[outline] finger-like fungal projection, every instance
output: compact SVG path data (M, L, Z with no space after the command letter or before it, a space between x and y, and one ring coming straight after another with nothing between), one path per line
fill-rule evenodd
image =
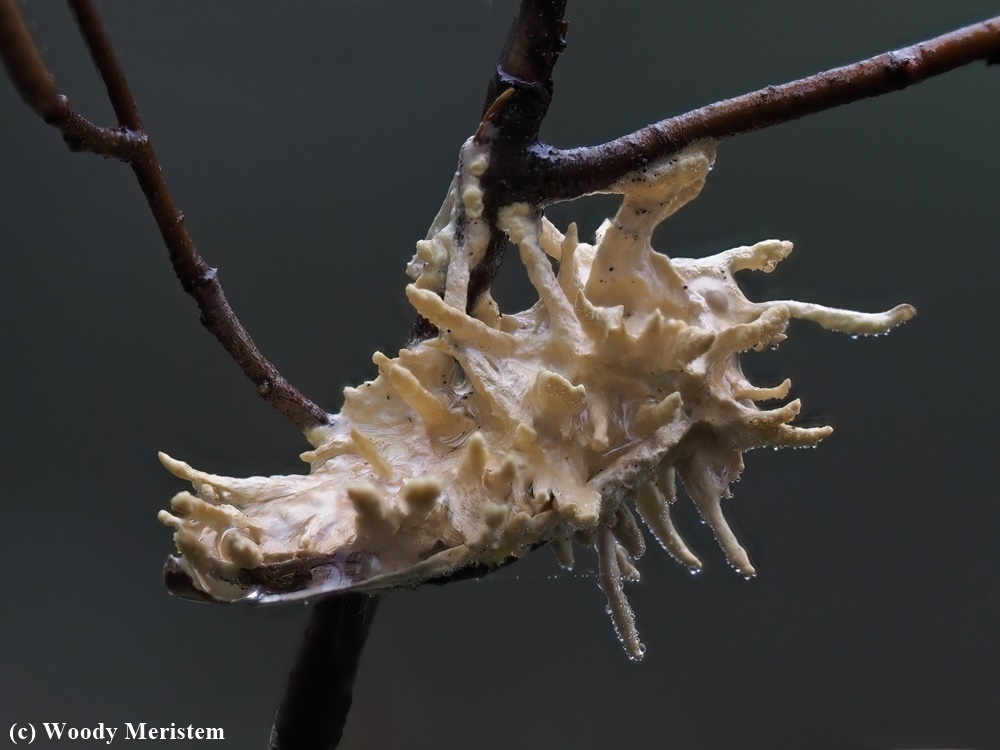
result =
M416 583L475 565L495 566L551 542L562 565L572 565L572 544L594 545L599 556L599 578L616 631L629 656L638 660L645 653L622 584L639 576L634 562L646 551L636 514L671 557L692 570L702 565L670 518L678 481L712 530L729 564L745 577L756 573L748 554L726 521L721 504L743 469L743 453L755 447L813 446L830 434L831 428L795 426L800 400L764 408L760 403L788 398L792 384L751 385L740 368L740 355L781 343L790 318L803 318L828 329L857 334L882 333L914 316L914 308L903 304L885 313L867 314L790 301L750 302L733 279L740 271L770 271L793 250L789 242L769 240L699 259L672 258L650 247L655 227L699 194L714 162L714 146L704 143L626 177L612 188L624 197L617 215L601 227L593 245L580 241L574 224L561 233L535 207L519 203L498 208L497 225L516 246L539 301L524 312L501 315L488 295L466 313L470 271L484 255L489 233L479 180L489 168L489 147L470 139L442 211L408 267L410 303L439 333L390 357L376 352L377 378L345 391L344 407L325 424L307 431L309 474L238 479L207 474L163 455L167 469L193 485L193 492L180 492L159 519L172 528L179 555L168 564L193 588L218 601L277 601Z

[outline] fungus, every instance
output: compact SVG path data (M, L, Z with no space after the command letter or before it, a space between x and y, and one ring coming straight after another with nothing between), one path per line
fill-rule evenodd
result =
M172 528L179 556L170 563L194 588L215 600L268 602L309 598L340 591L412 585L474 565L494 567L550 542L563 566L572 566L572 543L594 545L599 556L599 579L617 633L631 659L644 653L622 582L639 578L634 564L646 549L633 508L668 554L691 570L701 565L670 519L678 477L732 566L745 577L756 571L720 507L743 468L743 453L753 448L814 446L832 432L830 427L793 426L800 400L767 409L757 404L788 397L790 380L773 387L750 384L740 368L740 354L780 344L791 318L810 320L827 329L856 334L883 333L915 315L909 304L873 315L792 301L751 302L735 283L734 273L751 270L769 272L793 250L790 242L767 240L700 259L670 258L650 245L655 227L699 194L714 161L714 147L703 143L621 180L611 190L624 196L616 216L600 228L594 245L580 241L574 224L563 233L527 203L501 207L497 223L515 245L539 300L522 313L500 315L489 297L466 314L470 270L484 255L489 235L479 180L489 167L489 148L470 139L444 206L408 268L407 299L439 332L391 357L376 352L377 377L357 389L347 388L341 412L307 433L309 474L238 479L206 474L163 455L164 466L195 488L177 495L159 520ZM463 222L464 252L454 252L458 222Z

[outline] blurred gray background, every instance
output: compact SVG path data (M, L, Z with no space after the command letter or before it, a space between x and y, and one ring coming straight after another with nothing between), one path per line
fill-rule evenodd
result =
M658 232L658 247L672 254L704 254L769 237L791 239L798 249L773 275L743 278L750 298L795 298L873 311L910 301L920 316L887 338L854 340L797 322L779 351L744 357L747 372L766 385L790 375L807 424L832 423L837 433L816 451L754 452L727 510L761 571L751 583L733 574L684 500L678 520L708 566L694 579L652 547L630 592L648 653L643 664L629 663L614 637L587 553L568 575L545 550L487 580L391 593L382 603L363 662L343 748L1000 748L1000 506L997 502L995 342L1000 204L1000 69L975 65L911 89L725 143L704 194ZM265 610L197 605L166 596L159 573L172 541L154 516L181 487L155 460L160 449L208 470L236 475L298 471L303 439L263 402L197 320L196 307L180 290L130 170L119 164L69 152L0 79L0 324L2 331L3 590L0 714L5 735L12 721L223 726L230 747L263 747L306 618L305 607ZM187 225L258 344L305 393L336 411L342 387L374 376L370 353L402 346L413 317L404 298L404 267L444 196L460 143L476 128L486 84L515 4L512 0L389 0L283 3L104 0L103 11ZM832 5L773 0L687 3L569 0L570 44L556 71L556 96L542 135L560 146L596 143L695 106L876 54L998 13L997 2L842 1ZM110 108L63 4L35 1L24 6L60 85L85 116L111 124ZM549 211L558 226L575 218L591 233L615 202L591 198ZM509 311L533 301L513 257L504 268L496 296Z

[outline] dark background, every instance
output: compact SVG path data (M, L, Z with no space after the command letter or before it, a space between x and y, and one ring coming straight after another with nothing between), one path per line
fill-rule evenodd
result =
M906 300L920 309L918 319L886 338L856 340L796 322L780 351L745 357L746 370L766 385L790 375L807 424L832 423L837 433L816 451L754 452L728 511L761 572L750 584L732 573L685 501L678 520L708 565L694 579L652 547L630 594L648 652L643 664L629 663L616 641L586 553L573 574L560 573L548 550L483 581L392 593L382 603L362 665L344 748L1000 748L1000 567L995 370L1000 150L1000 69L974 65L919 86L726 143L703 195L660 230L657 247L673 254L704 254L769 237L793 239L797 252L772 275L743 278L750 298L793 298L876 311ZM159 567L173 545L154 516L182 486L155 461L161 449L207 470L238 475L298 471L305 442L262 402L208 334L175 281L151 218L127 167L69 151L0 81L0 291L3 499L0 712L5 735L12 721L223 726L231 747L263 747L307 611L212 607L171 599L163 591ZM483 0L288 2L106 2L101 6L188 226L258 344L305 393L336 411L343 386L374 376L370 353L400 347L414 316L405 303L403 269L443 198L460 144L476 127L487 80L515 3ZM559 145L594 143L695 106L876 54L998 13L995 2L606 2L571 0L569 48L556 69L556 97L542 135ZM24 5L60 85L85 115L110 124L111 111L63 5L36 1ZM615 208L612 199L590 199L549 211L559 227L575 217L589 234ZM508 311L531 302L520 265L510 259L496 294Z

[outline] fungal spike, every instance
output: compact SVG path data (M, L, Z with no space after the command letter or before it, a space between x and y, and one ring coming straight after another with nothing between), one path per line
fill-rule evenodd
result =
M562 244L560 252L560 261L567 259L579 249L579 232L577 223L574 221L569 224L566 232L562 240Z
M728 523L721 509L721 501L724 488L714 486L714 481L710 479L705 467L698 465L702 462L696 459L682 470L682 477L687 493L703 518L712 530L715 537L731 566L745 576L754 576L756 572L745 549L740 543Z
M304 550L314 553L317 551L317 543L325 525L325 519L317 515L312 517L307 523L300 536L298 542L300 547Z
M442 260L438 257L434 243L429 240L418 240L415 245L417 257L426 263L430 263Z
M404 480L400 493L405 504L411 515L422 517L427 515L435 506L443 490L441 482L434 477L424 476Z
M432 239L417 241L416 246L416 255L407 267L407 274L414 279L414 283L417 287L437 292L443 292L446 281L446 271L452 243L451 237L443 232Z
M510 492L513 486L518 477L517 463L511 455L507 455L501 460L499 468L493 471L486 471L484 475L484 483L486 487L492 494L506 497Z
M462 342L473 342L477 348L495 355L504 356L512 353L516 344L516 338L508 333L494 329L482 322L467 315L462 311L447 305L441 297L431 291L420 289L411 284L406 287L406 294L411 304L419 314L443 332Z
M612 327L609 312L606 308L597 307L590 302L583 289L579 289L575 297L574 308L579 324L584 333L596 343L600 344L604 342Z
M762 411L748 410L749 414L748 418L751 424L755 426L768 427L775 427L786 424L795 418L801 410L801 401L796 399L783 406L772 410Z
M212 488L212 496L216 502L221 502L220 492L226 493L227 501L239 505L237 497L241 491L257 486L255 480L249 479L240 479L211 474L194 469L188 463L174 459L165 453L159 452L158 457L161 462L173 475L191 482L199 490L206 485Z
M202 472L198 472L185 462L173 458L164 452L160 451L157 456L162 465L172 474L176 477L194 482L198 476L209 476Z
M375 351L372 357L373 362L379 369L380 373L384 373L393 362L390 358L380 351Z
M489 454L486 440L481 432L477 431L470 435L466 442L464 454L459 467L458 474L460 480L472 484L482 484L485 470Z
M633 611L624 593L622 582L622 574L618 559L617 544L610 528L606 526L599 526L596 535L596 546L598 557L599 575L598 582L608 601L608 610L617 634L629 657L637 662L643 658L645 648L640 642Z
M382 492L376 485L365 482L351 484L347 489L347 494L354 505L359 515L372 518L377 517L381 518L385 498Z
M229 529L222 533L219 541L220 549L225 557L241 568L251 570L260 566L263 561L263 552L259 545L233 529Z
M777 336L782 335L789 319L789 310L786 305L780 304L765 309L756 320L748 323L736 324L719 333L708 354L709 361L720 362L732 355L753 348L758 348L773 342Z
M161 509L157 514L157 520L163 525L178 530L182 529L184 520L176 516L165 510Z
M658 369L671 372L682 370L699 357L706 353L715 344L717 337L714 332L697 327L675 318L664 318L659 332L660 338L649 343L647 348L652 352Z
M196 520L208 526L215 528L228 527L233 521L233 510L229 510L208 502L186 491L176 494L171 501L171 509L182 517ZM244 514L234 511L241 516Z
M642 347L654 345L660 342L663 338L663 333L665 325L665 319L660 309L655 309L636 338L636 342L638 346Z
M212 552L202 541L201 537L184 528L180 528L173 534L173 541L178 551L188 564L196 569L207 564L213 557ZM233 566L231 562L219 560L230 572Z
M623 579L630 582L637 582L641 580L641 575L639 571L632 562L628 553L622 545L618 544L615 551L618 565Z
M393 364L388 370L387 374L390 383L408 405L419 414L431 436L437 438L449 437L466 431L472 423L468 418L452 412L432 393L424 387L410 370L400 364Z
M675 499L674 471L672 467L662 468L660 481L656 484L650 482L640 486L636 500L636 508L640 516L664 550L675 560L691 570L699 570L703 566L698 557L692 552L676 529L671 518L669 506Z
M916 314L916 308L907 304L898 305L890 310L882 313L864 313L828 307L811 303L791 301L765 303L771 305L778 305L786 307L793 318L813 321L828 330L860 335L878 335L886 333L893 328L913 318Z
M392 518L386 511L388 510L387 499L381 489L372 483L364 482L358 482L347 487L347 494L354 508L357 518L356 530L359 536L370 539L387 533L392 534L398 530L398 511L394 512Z
M542 250L549 256L557 261L562 261L562 252L566 245L566 236L561 233L550 220L543 215L541 218L541 232L539 236L539 244Z
M569 225L560 249L559 266L557 277L559 284L568 300L576 301L576 296L583 287L578 273L576 256L579 245L577 226L575 222Z
M793 242L770 239L762 241L750 246L743 246L726 251L712 258L705 259L706 264L717 259L723 261L733 273L744 270L758 270L768 273L772 272L778 263L788 257L793 249Z
M502 208L499 212L498 225L509 234L511 241L518 245L521 259L525 267L530 282L537 292L541 302L548 312L551 325L558 331L571 336L576 330L576 316L570 302L557 280L550 263L538 244L539 223L527 204L519 203Z
M513 449L516 452L524 452L529 450L536 444L538 437L537 432L527 424L522 422L517 425L514 436Z
M542 370L536 377L530 397L536 406L537 412L534 421L535 425L550 433L565 434L572 428L571 418L580 413L586 401L586 388L582 385L575 385L559 374L550 370Z
M564 377L555 371L542 369L536 377L534 390L539 398L540 406L551 405L553 411L572 412L578 410L586 398L586 389L582 384L574 385Z
M325 444L318 446L313 450L303 452L299 456L301 460L309 463L315 465L351 451L354 446L352 441L343 437L339 437Z
M646 551L645 540L633 514L623 502L618 509L612 531L617 541L627 552L633 558L637 559L642 557Z
M610 444L610 439L608 433L608 417L606 409L604 405L596 402L592 407L591 418L593 429L590 444L591 450L598 452L602 452L606 451Z
M367 461L378 476L387 481L392 481L394 474L392 467L374 442L356 428L351 428L351 439L358 453Z
M635 424L638 432L643 435L647 435L672 421L682 407L682 399L679 392L673 392L655 404L643 404L638 407L635 419Z
M782 383L777 386L769 388L759 387L749 385L742 387L735 387L733 393L734 397L738 399L748 399L756 401L771 400L778 400L786 398L790 391L791 387L791 380L786 378Z
M782 424L777 427L772 436L757 444L753 447L762 447L766 446L799 448L804 447L813 447L834 432L830 425L812 428L798 427Z
M552 539L551 546L559 565L566 570L572 570L574 563L574 556L572 542L570 539Z

